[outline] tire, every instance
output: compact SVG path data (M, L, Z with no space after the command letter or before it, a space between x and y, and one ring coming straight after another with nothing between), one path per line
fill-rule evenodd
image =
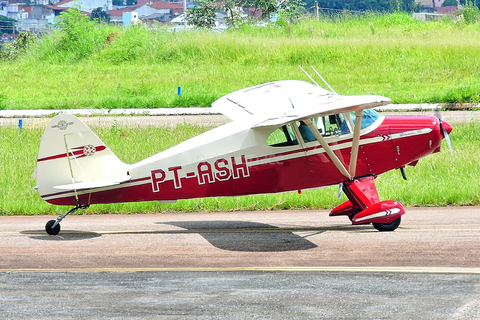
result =
M55 224L56 220L51 220L47 222L45 228L46 232L50 235L57 235L60 231L60 224L57 224L54 229L51 227Z
M387 224L381 223L372 223L375 229L382 232L387 231L393 231L399 226L401 221L401 217L398 218L392 222Z

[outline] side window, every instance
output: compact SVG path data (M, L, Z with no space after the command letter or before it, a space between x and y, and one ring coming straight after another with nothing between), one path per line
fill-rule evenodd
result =
M325 129L325 133L323 133L323 136L335 136L333 135L339 136L341 135L351 133L350 128L346 118L343 114L338 114L334 115L331 115L320 118L322 122L323 120L323 124Z
M316 137L304 121L297 121L296 124L298 126L298 130L300 133L305 143L316 141ZM322 121L318 121L318 118L314 118L313 117L312 122L319 132L322 133L324 130Z
M285 125L271 133L267 139L266 144L270 146L277 147L295 145L299 144L297 140L294 133L290 125Z
M334 136L339 136L343 134L346 134L351 132L350 128L353 126L353 123L349 124L348 113L346 116L343 114L337 114L328 116L316 118L311 118L312 122L317 129L320 134L325 137ZM297 122L298 129L305 143L316 141L316 139L314 135L308 126L302 121Z

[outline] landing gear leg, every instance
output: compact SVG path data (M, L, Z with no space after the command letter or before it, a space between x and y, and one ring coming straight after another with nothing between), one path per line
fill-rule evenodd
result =
M398 227L401 221L401 215L405 214L405 209L399 202L390 200L384 201L380 201L379 196L374 181L375 176L367 176L357 178L353 180L344 182L343 190L349 200L335 208L330 214L330 216L347 215L351 220L353 225L365 224L372 223L375 228L380 231L393 231Z
M60 216L55 220L51 220L47 222L45 228L46 232L50 235L57 235L60 231L60 222L67 216L75 212L80 209L86 209L90 206L88 205L78 205L72 209L67 213L64 215Z

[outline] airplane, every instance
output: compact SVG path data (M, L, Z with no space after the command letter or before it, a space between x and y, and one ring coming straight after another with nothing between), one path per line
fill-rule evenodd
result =
M45 230L50 236L60 233L60 222L71 213L94 204L147 201L174 202L180 199L268 194L319 188L339 184L339 197L344 192L348 200L332 210L330 216L346 215L353 225L370 224L379 231L393 231L399 226L405 209L400 202L392 200L381 201L375 183L376 176L394 169L400 169L405 179L405 165L415 166L421 158L440 151L442 138L448 140L453 126L434 116L381 116L372 108L388 105L391 99L376 95L339 95L326 83L330 90L323 89L309 76L314 83L298 80L274 81L238 90L221 97L212 104L213 110L226 116L232 121L183 142L173 147L134 164L125 164L77 117L67 114L59 114L50 121L41 140L34 176L38 193L48 204L74 206L69 212L45 223Z

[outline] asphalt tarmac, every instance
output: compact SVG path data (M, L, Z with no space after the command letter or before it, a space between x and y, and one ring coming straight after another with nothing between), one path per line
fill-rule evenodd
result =
M371 225L352 226L346 217L328 217L328 211L290 211L117 215L77 215L68 217L61 223L62 230L58 236L49 236L44 231L45 224L52 216L25 216L0 217L0 319L318 319L480 319L480 207L449 207L445 208L408 208L399 228L393 232L378 232Z

